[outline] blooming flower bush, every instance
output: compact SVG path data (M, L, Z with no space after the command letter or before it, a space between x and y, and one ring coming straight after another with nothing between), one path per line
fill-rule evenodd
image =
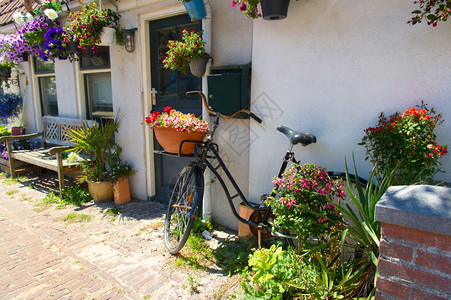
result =
M196 60L203 56L205 53L204 47L205 43L201 36L201 32L197 32L193 31L189 32L185 28L182 32L182 41L174 40L169 40L167 43L168 50L164 59L163 60L164 67L173 70L178 70L185 74L186 72L186 67L191 60Z
M22 35L16 34L0 34L0 62L10 62L16 64L23 61L23 54L28 52L34 55L38 56L40 52L38 48L34 48L27 44L25 39Z
M44 35L50 27L58 26L59 22L56 20L52 20L45 15L42 15L24 24L22 28L18 32L18 34L22 35L28 45L32 46L36 46L43 43L45 39Z
M193 114L185 114L179 111L175 110L168 106L164 110L164 112L153 111L151 117L146 117L145 121L149 128L152 129L159 126L161 127L174 128L178 131L185 132L190 132L194 131L201 132L208 132L208 123L204 120L202 120Z
M116 28L116 34L120 33L119 20L120 16L110 9L100 9L95 2L84 4L81 1L82 7L81 11L71 12L67 19L70 23L67 28L68 32L72 35L75 40L79 42L79 47L83 50L87 47L91 47L93 51L96 51L96 45L101 43L101 35L104 27Z
M374 163L376 168L378 177L380 178L389 174L395 167L397 168L393 179L393 184L411 184L419 182L431 182L434 175L441 171L439 159L448 153L447 145L439 145L436 140L435 128L443 122L441 114L436 114L434 109L428 109L426 104L422 103L421 105L408 109L402 114L396 113L392 115L387 119L383 113L380 114L376 127L370 127L365 130L365 134L360 145L365 146L367 154L366 159Z
M330 234L339 231L345 223L334 202L335 198L344 198L345 194L340 180L334 180L329 177L325 169L318 166L314 163L301 165L293 164L285 170L281 178L274 178L273 182L275 186L270 197L265 200L265 204L272 207L275 218L273 224L276 230L291 231L295 233L299 239L306 241L309 236L316 237L320 237L324 234Z
M433 27L437 26L439 21L446 22L451 12L451 0L418 0L413 3L415 4L419 4L419 8L411 13L415 15L408 23L413 25L419 23L421 23L423 19L426 19L428 25L432 25Z
M9 118L13 118L18 117L22 108L23 101L21 96L17 94L9 93L5 93L7 94L0 95L0 122L3 123L7 123L7 119Z

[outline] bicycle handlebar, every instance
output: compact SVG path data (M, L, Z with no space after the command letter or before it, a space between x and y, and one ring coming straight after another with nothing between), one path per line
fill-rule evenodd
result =
M208 104L206 97L201 91L190 91L186 93L186 96L201 96L203 103L204 104L207 111L211 114L216 116L218 113L212 110L212 109ZM253 119L259 123L262 123L262 119L261 119L257 116L248 110L244 109L242 109L237 111L230 115L224 115L220 114L221 117L228 118L233 118L237 115L241 113L244 113L248 115L253 118Z

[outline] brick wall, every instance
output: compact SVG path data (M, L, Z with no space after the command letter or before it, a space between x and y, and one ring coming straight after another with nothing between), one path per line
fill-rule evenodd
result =
M391 299L451 299L451 189L442 187L420 186L396 186L389 189L376 206L376 219L382 222L382 234L380 246L380 256L378 262L378 276L376 284L376 300Z

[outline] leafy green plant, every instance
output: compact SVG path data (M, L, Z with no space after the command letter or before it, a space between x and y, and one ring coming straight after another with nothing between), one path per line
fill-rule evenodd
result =
M249 241L242 238L237 238L233 237L226 239L219 244L214 253L217 263L220 264L222 269L227 272L228 276L230 276L244 269L248 264L249 255L252 253L252 249L254 248L254 244Z
M428 25L437 26L439 21L446 22L451 12L451 0L421 0L413 2L419 5L419 9L412 11L412 13L415 16L407 23L414 25L418 23L421 23L423 19L426 19Z
M84 49L87 47L94 47L93 51L96 52L96 45L101 43L101 35L104 28L107 27L115 28L117 33L121 31L119 24L119 20L120 16L110 9L104 9L98 8L97 4L93 2L86 4L82 3L85 1L80 1L81 5L81 10L72 12L69 15L67 20L70 22L67 28L68 32L73 35L74 39L79 42L79 48Z
M206 230L209 231L213 230L213 226L209 219L202 219L200 218L194 222L192 230L193 233L201 233Z
M169 50L166 52L166 56L162 62L163 62L165 68L173 70L178 70L185 74L186 72L186 67L191 60L197 60L202 57L205 53L204 47L205 43L202 38L202 32L197 32L193 31L189 32L185 29L183 29L182 34L182 41L174 40L168 40L167 46Z
M275 187L272 192L271 196L266 198L265 204L272 207L275 218L273 224L276 230L282 230L294 232L299 239L304 243L308 243L308 237L320 238L324 235L332 235L337 233L342 229L344 221L341 215L336 208L336 197L343 198L345 194L342 188L342 182L330 178L324 168L319 167L312 163L301 166L294 164L287 168L280 178L274 178Z
M441 172L439 159L448 153L447 145L440 146L436 141L435 128L443 122L441 114L436 114L433 108L429 110L426 105L422 101L421 105L408 109L402 114L396 113L392 115L387 119L383 113L380 114L377 127L370 127L365 130L365 135L359 144L365 146L366 150L366 159L369 160L376 166L375 175L378 180L382 180L383 177L389 175L394 168L398 166L393 178L393 184L397 185L418 183L416 181L430 183L436 173Z
M80 206L90 201L91 199L88 190L84 188L82 188L78 185L76 184L69 187L63 188L62 191L62 199L61 203L63 206L68 205L73 205Z
M113 160L121 152L121 148L115 143L114 135L118 130L120 122L120 117L116 116L114 120L103 123L99 125L95 124L90 126L85 121L80 128L72 129L66 133L67 137L70 139L74 146L66 152L75 152L74 158L75 157L82 152L87 158L82 166L82 171L85 176L80 179L82 180L99 181L108 181L110 180L107 167L109 162Z
M272 245L269 249L263 248L255 251L249 258L249 267L243 271L242 276L241 286L244 292L244 299L290 299L294 297L297 299L324 299L326 292L324 288L318 286L318 275L312 266L305 263L301 256L297 255L294 249L283 250L281 246Z
M133 170L130 164L122 162L121 161L118 154L114 155L116 156L113 156L109 163L108 175L110 179L109 180L114 183L118 181L119 179L129 177L133 172Z
M371 172L365 190L361 186L353 157L354 170L356 177L356 182L355 186L351 184L347 163L345 162L347 184L346 188L349 195L349 203L343 203L337 207L343 215L349 220L349 224L343 232L341 242L341 251L344 255L345 246L351 248L354 254L347 267L354 273L359 274L359 281L354 290L355 294L360 295L367 296L373 292L377 271L377 262L379 255L379 249L381 234L381 227L380 222L375 220L375 208L377 203L390 186L392 181L395 170L385 176L380 180L379 185L375 184L377 172L376 165Z

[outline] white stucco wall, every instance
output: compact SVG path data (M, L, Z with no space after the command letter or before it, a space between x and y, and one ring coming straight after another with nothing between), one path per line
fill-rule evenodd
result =
M212 67L233 66L238 65L249 64L252 59L252 21L247 19L243 18L239 9L232 9L230 1L216 0L210 2L212 11L211 42L213 62ZM248 196L248 191L249 183L248 179L249 163L249 120L231 119L221 119L219 127L215 135L215 141L219 146L221 156L244 194ZM222 188L218 182L214 181L211 189L212 211L212 217L215 222L230 228L238 228L238 222L233 216L229 204ZM235 198L234 203L237 210L240 202L239 198ZM237 193L232 189L230 194L234 195ZM220 175L224 177L224 173L220 172ZM211 118L211 125L214 118Z
M279 125L285 125L297 130L307 131L316 135L319 142L306 148L296 147L297 158L307 162L313 161L332 170L344 170L344 156L350 161L354 151L360 177L367 177L372 164L364 161L365 152L363 147L357 145L363 136L365 128L375 125L379 114L383 111L388 115L411 107L420 103L422 99L444 115L447 120L437 132L439 144L447 144L451 135L451 105L449 107L451 54L451 40L447 38L451 31L451 22L444 23L435 28L423 24L412 26L406 24L414 8L413 1L391 0L370 1L346 0L329 1L321 0L291 1L287 19L279 21L254 21L252 93L254 110L262 110L264 125L251 123L251 128L259 137L250 147L250 199L258 199L263 189L270 190L272 186L270 180L277 172L281 158L288 145L285 136L274 130ZM451 160L449 155L441 160L446 174L438 174L437 179L451 181ZM270 116L264 103L269 103L274 110Z

